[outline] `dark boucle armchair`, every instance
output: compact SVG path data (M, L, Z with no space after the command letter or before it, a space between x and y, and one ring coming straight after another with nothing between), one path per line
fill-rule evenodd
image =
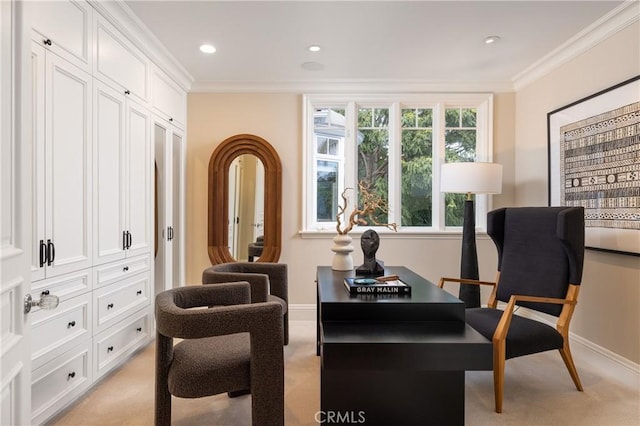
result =
M246 281L208 286L190 286L164 291L156 296L156 370L155 425L171 425L171 395L184 398L197 398L221 393L249 390L252 396L252 425L284 426L284 366L282 313L281 304L274 302L250 303L250 285ZM173 338L185 339L174 346Z
M250 283L251 287L251 303L255 303L269 301L275 301L282 304L284 337L284 344L287 345L289 341L288 312L288 272L287 265L281 263L253 262L233 262L213 265L204 270L202 278L202 284L212 284L239 281L246 281Z

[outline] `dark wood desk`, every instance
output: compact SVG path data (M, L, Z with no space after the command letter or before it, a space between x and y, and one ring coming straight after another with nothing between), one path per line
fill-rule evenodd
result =
M465 308L463 302L404 267L385 267L385 275L397 274L401 280L412 286L412 296L380 295L350 295L344 288L343 279L355 273L334 271L329 267L317 267L317 351L321 356L321 411L326 421L333 415L333 424L362 423L366 425L387 424L418 425L430 424L449 425L464 425L464 370L492 370L492 343L464 323Z

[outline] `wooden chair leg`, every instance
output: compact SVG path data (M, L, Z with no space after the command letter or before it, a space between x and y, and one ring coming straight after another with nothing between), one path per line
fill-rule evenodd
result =
M561 350L559 349L561 356L578 391L584 391L574 363L569 346L568 341Z
M504 388L504 371L505 367L506 345L505 340L500 342L494 342L493 364L494 380L495 410L498 414L502 412L502 407Z

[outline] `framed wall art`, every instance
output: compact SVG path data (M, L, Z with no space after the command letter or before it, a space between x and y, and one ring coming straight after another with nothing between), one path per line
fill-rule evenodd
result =
M585 210L585 244L587 248L640 256L640 75L548 113L547 118L548 134L549 206L583 206Z

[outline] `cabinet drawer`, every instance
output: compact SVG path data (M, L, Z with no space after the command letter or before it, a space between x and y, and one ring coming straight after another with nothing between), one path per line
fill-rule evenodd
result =
M142 273L94 291L94 332L98 333L136 311L149 304L149 295L150 273Z
M92 352L91 341L79 345L32 372L32 394L32 424L41 424L84 392L92 383Z
M95 337L94 342L95 372L94 376L96 380L112 369L119 365L131 354L137 349L148 342L150 322L150 314L148 308L143 310L132 316Z
M99 266L94 268L95 272L95 279L96 287L101 287L121 280L126 277L132 276L143 271L149 271L151 260L150 255L144 255L142 256L134 257L119 261Z
M43 310L39 309L31 313L32 328L31 349L32 359L32 368L38 368L44 363L61 354L81 341L90 339L92 335L92 323L91 319L92 301L91 294L87 293L61 302L55 310Z
M59 297L60 302L70 299L81 294L89 292L93 287L93 275L91 269L89 268L83 270L44 280L31 283L31 293L34 299L38 299L43 292L48 291L51 295L55 295ZM40 308L34 308L34 312Z

